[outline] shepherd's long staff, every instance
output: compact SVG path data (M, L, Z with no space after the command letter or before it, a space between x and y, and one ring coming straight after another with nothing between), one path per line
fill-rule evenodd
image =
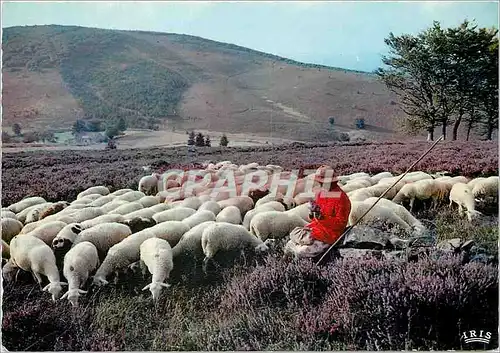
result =
M385 190L371 206L356 222L345 230L342 234L326 251L317 262L316 265L317 267L325 257L331 250L338 243L351 231L353 227L357 225L379 201L382 198L387 194L387 192L403 179L405 175L433 149L445 136L440 136L434 143L420 158L416 161L400 176L396 182L395 182Z

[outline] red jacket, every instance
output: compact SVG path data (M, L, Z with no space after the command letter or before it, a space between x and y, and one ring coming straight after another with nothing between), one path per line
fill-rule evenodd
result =
M313 239L318 240L327 244L333 244L343 233L348 223L348 220L351 208L351 203L346 193L342 191L338 185L332 186L329 196L327 190L321 190L316 194L315 203L320 207L321 219L314 218L307 226L312 229L311 236Z

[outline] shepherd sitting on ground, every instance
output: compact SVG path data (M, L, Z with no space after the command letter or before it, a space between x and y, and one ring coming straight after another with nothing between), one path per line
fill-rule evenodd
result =
M346 229L351 208L351 204L347 195L338 185L338 179L333 176L333 170L327 166L321 166L316 173L315 180L320 183L321 189L316 192L314 201L310 201L310 212L309 217L313 220L303 227L296 227L290 234L290 239L285 248L285 255L292 255L296 258L313 258L322 254L333 244L337 241Z

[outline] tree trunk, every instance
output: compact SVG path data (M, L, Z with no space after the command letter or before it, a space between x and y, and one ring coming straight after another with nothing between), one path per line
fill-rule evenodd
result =
M433 141L434 139L434 127L430 128L427 129L428 134L427 141Z
M460 113L455 122L453 128L452 135L452 139L453 141L457 140L458 130L459 127L462 119L463 114L461 113Z
M443 140L446 140L446 135L447 125L447 121L443 121L442 124L442 130Z
M471 132L473 123L471 119L468 124L467 132L466 141L469 141L470 133Z
M493 130L494 132L494 127L492 123L493 122L489 122L488 126L487 135L487 140L492 140Z

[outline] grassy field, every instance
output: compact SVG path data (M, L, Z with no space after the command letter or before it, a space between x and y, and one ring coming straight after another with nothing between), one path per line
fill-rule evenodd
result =
M16 285L4 283L2 335L3 345L10 350L268 350L404 350L492 349L498 345L498 270L496 266L477 263L463 263L462 258L433 252L418 261L379 260L374 258L329 262L319 267L306 260L296 263L286 261L278 250L263 257L249 256L245 259L221 256L215 259L223 265L221 272L212 268L206 277L189 261L180 260L175 263L170 288L165 290L158 304L154 306L148 293L140 290L151 279L130 275L119 279L117 283L100 289L92 288L76 310L66 301L51 302L49 296L34 285L30 275L21 275ZM188 156L185 149L168 149L100 151L29 152L4 154L2 168L2 207L29 195L39 195L51 200L74 200L77 193L92 185L106 185L113 190L126 187L135 188L140 177L145 174L141 167L149 165L155 170L195 165L203 161L230 160L237 164L253 162L279 164L288 169L313 167L325 163L332 165L338 174L362 171L373 173L385 170L398 173L408 167L429 145L425 143L380 143L316 145L299 144L272 147L208 148L200 150L197 156ZM415 169L429 171L449 170L455 175L477 176L498 174L498 148L495 143L480 142L468 144L447 142L440 145ZM417 215L439 240L455 238L471 239L498 257L498 217L496 209L482 210L488 215L477 222L469 223L452 210L445 207L435 212L423 211ZM460 338L461 331L480 328L494 333L490 345L464 345Z

